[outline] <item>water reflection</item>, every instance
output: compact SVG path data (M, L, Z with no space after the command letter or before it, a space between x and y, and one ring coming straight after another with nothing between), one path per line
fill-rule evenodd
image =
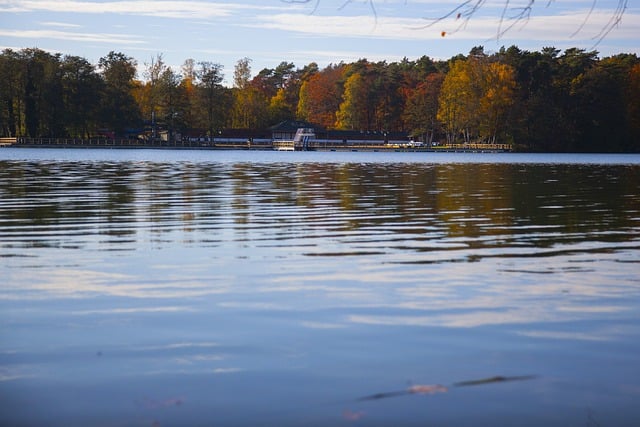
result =
M315 162L261 161L132 161L125 158L118 161L0 160L0 353L0 391L22 405L30 394L52 399L51 389L74 378L55 400L60 425L80 425L98 411L117 424L129 424L136 411L181 410L181 418L164 418L192 425L211 419L224 424L246 425L259 419L258 415L232 418L248 404L269 424L298 425L306 419L319 424L342 425L358 414L356 422L468 425L490 413L469 391L435 397L442 405L423 413L420 401L400 399L380 402L379 412L371 407L325 408L312 402L348 400L386 390L401 390L407 378L425 384L449 384L456 380L537 374L536 382L486 386L489 394L520 409L499 420L528 419L547 425L584 424L585 417L574 409L599 406L612 426L640 416L626 397L640 395L636 364L640 334L640 284L637 278L640 248L640 166L625 164L419 163L373 161ZM74 410L66 401L75 386L87 392L84 404L107 391L128 390L116 401ZM11 410L1 421L35 423L46 416ZM579 392L586 377L599 391ZM260 401L250 387L256 387L269 395ZM596 405L592 401L607 396L612 404ZM468 416L455 415L460 404L468 408ZM142 386L164 391L151 397ZM301 394L300 381L311 386Z
M189 250L221 264L233 259L251 263L251 269L264 269L270 283L297 282L297 291L316 289L318 282L340 294L353 293L355 305L367 294L390 305L388 292L372 291L370 283L393 283L403 304L417 306L417 293L426 292L431 307L435 302L452 308L453 301L443 295L454 295L468 306L506 309L514 298L510 282L518 274L519 289L550 295L574 293L599 298L636 284L632 277L618 277L620 263L633 264L638 244L638 168L629 166L482 164L454 164L436 165L351 163L337 164L175 163L22 163L2 162L1 257L40 257L29 265L38 266L42 274L21 268L11 274L31 276L29 287L42 297L62 291L155 297L181 297L226 292L226 286L201 282L200 276L207 266L194 267L193 280L177 266L186 262L181 256L165 267L156 266L145 272L145 281L132 264L127 271L49 269L48 254L37 249L62 249L71 256L111 260L102 251L134 251L133 258L146 256L148 249L159 253ZM473 323L463 320L470 313L453 315L452 325L527 322L532 316L517 310L517 319L493 312L491 319ZM483 302L458 288L457 280L467 287L481 279L493 290L472 291L488 299ZM167 270L182 278L180 285L166 293L162 284ZM543 275L554 276L549 289L539 282ZM289 267L294 273L276 273L283 262ZM77 286L60 285L72 274ZM561 283L571 276L582 276L582 280ZM309 256L319 268L309 269ZM597 285L603 281L611 284L606 289ZM231 276L239 273L223 267ZM217 249L206 253L198 248ZM346 291L354 282L356 290ZM431 273L420 278L421 271Z
M287 213L293 209L306 216L318 215L329 221L342 218L342 226L354 230L380 223L407 224L406 232L414 224L418 232L434 227L452 237L473 237L500 233L500 229L530 225L540 229L557 226L558 233L622 229L633 225L633 213L638 211L637 189L638 169L630 166L604 167L566 165L562 167L526 166L502 164L434 165L311 164L302 166L251 164L220 165L216 164L133 164L124 162L116 164L15 164L3 161L3 209L0 218L6 226L68 224L75 226L88 222L106 226L142 222L161 230L178 222L190 231L189 224L201 226L205 219L219 220L227 216L242 228L270 214L275 222L291 220Z

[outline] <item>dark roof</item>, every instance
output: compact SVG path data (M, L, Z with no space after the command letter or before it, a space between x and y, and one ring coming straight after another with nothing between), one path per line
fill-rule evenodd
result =
M321 126L305 121L301 120L285 120L275 125L270 127L269 130L273 131L288 132L295 132L299 128L313 128L317 130L321 130Z

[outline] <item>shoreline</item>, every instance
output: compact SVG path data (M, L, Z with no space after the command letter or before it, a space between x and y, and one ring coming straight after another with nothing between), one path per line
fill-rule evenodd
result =
M276 151L288 152L284 150L276 150L272 148L258 147L228 147L212 146L208 147L184 146L152 146L148 145L134 146L82 145L42 145L16 144L14 145L0 145L0 148L32 148L60 150L69 149L81 149L85 150L100 149L129 150L165 150L188 151ZM444 148L440 149L424 148L362 147L345 147L323 148L325 147L305 150L289 150L289 152L300 152L304 151L309 152L411 152L434 153L510 153L512 150L486 149Z
M146 149L169 150L209 150L213 151L226 150L281 151L307 151L330 152L399 152L452 153L456 152L467 153L497 153L512 152L511 146L504 144L471 144L456 146L422 147L385 144L368 144L344 142L336 143L320 142L310 145L304 150L300 147L295 147L295 150L278 150L273 141L256 143L235 143L188 141L171 143L160 141L153 143L146 143L136 140L79 139L63 138L1 138L0 147L23 148L78 149Z

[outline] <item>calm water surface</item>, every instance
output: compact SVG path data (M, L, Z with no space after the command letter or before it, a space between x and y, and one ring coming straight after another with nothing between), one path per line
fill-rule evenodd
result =
M37 150L0 148L0 426L467 426L490 425L551 426L636 426L640 420L640 156L386 153L315 153L122 150ZM523 379L465 384L498 376Z

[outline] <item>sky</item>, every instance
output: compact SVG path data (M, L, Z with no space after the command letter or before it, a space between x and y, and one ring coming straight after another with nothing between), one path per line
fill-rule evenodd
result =
M242 58L250 58L253 76L265 68L274 68L283 61L294 63L298 69L315 61L320 68L341 62L349 63L365 58L371 61L399 62L404 58L415 60L425 55L436 60L444 60L459 54L467 54L473 46L484 46L486 52L495 52L502 46L515 45L524 50L535 51L551 46L562 50L573 47L600 52L601 57L624 53L640 54L640 8L637 2L621 0L547 0L534 2L531 9L525 8L532 0L486 0L456 1L428 0L147 0L0 0L0 49L39 48L53 53L81 56L94 63L112 51L124 53L138 61L139 78L143 79L145 67L161 54L165 63L178 72L186 59L222 64L226 84L231 85L235 64ZM481 4L475 12L463 5ZM627 6L620 18L620 7L623 3Z

